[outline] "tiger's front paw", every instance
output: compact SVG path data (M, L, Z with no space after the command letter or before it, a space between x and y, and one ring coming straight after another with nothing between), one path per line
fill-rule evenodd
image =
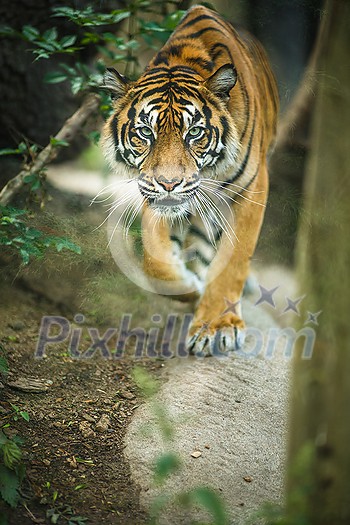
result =
M236 315L232 314L226 314L210 322L194 322L190 329L187 346L190 353L199 357L203 357L211 355L216 356L221 356L226 355L230 352L239 350L243 346L245 338L245 333L244 331L245 325L242 319Z

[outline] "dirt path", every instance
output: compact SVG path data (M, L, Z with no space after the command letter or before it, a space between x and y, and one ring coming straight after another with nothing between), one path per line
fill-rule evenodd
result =
M53 382L45 393L26 393L7 386L0 391L0 425L11 423L6 430L8 435L18 434L24 440L23 449L28 481L23 488L27 510L23 505L9 512L9 524L51 523L46 516L48 511L60 512L68 518L69 506L73 507L74 515L88 518L91 524L119 524L134 525L146 522L146 516L139 506L139 489L131 481L129 467L123 455L123 440L127 425L140 400L130 375L133 364L129 358L113 362L98 358L80 361L71 359L64 344L49 351L46 359L36 360L34 356L40 323L42 316L51 313L69 317L70 313L60 310L42 298L19 287L3 285L1 290L0 321L1 345L5 350L9 361L11 373L7 379L11 383L21 378L35 378ZM30 419L28 423L20 417L15 421L11 403L28 412ZM107 428L98 429L98 423L103 415L107 420ZM147 366L156 371L160 363L153 363ZM63 515L58 524L67 523Z

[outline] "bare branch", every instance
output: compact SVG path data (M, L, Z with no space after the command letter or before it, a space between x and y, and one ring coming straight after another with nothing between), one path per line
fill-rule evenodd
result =
M3 187L0 193L0 205L7 205L15 194L23 187L25 177L34 173L38 173L56 157L59 151L62 146L49 143L38 155L30 167L23 169ZM100 100L99 95L91 94L84 101L78 110L69 118L66 121L54 138L57 141L64 141L70 143L82 127L89 117L97 111Z

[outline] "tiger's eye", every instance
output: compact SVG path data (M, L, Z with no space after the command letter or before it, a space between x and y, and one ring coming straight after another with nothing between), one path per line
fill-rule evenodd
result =
M148 138L152 136L153 134L152 130L149 127L145 126L141 128L140 127L140 131L141 135Z
M202 128L197 126L192 128L188 131L188 135L193 138L198 137L202 132Z

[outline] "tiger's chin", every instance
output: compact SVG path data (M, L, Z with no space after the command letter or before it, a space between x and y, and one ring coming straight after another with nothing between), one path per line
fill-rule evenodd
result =
M189 200L184 198L162 197L164 198L153 199L149 199L149 203L151 208L158 216L169 219L179 219L188 217L188 215L192 213L192 206Z

